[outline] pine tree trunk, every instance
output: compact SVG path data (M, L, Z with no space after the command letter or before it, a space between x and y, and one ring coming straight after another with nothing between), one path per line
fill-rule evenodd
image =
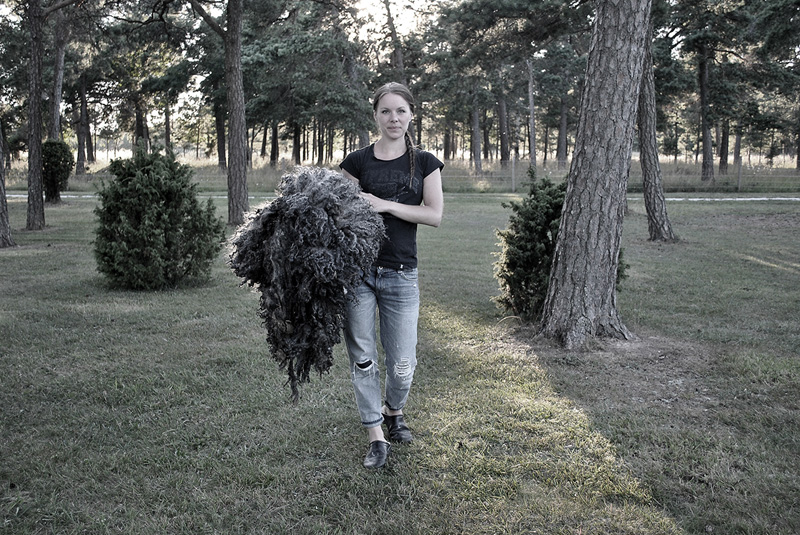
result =
M673 242L675 238L667 212L666 203L663 191L662 174L658 154L656 103L656 99L652 57L651 52L652 39L650 31L647 39L638 109L638 129L640 152L640 161L643 174L643 187L644 199L648 221L649 240L660 241Z
M245 214L249 209L249 204L247 184L247 132L241 56L241 42L243 10L243 0L228 0L227 11L227 29L225 33L225 53L229 136L228 200L228 225L241 225L244 221Z
M89 130L88 121L88 116L86 80L85 73L80 76L79 89L79 110L76 128L78 143L78 147L75 172L76 175L82 175L86 173L87 149L88 134Z
M650 0L620 0L616 2L598 2L577 130L576 145L569 176L541 327L541 334L559 341L568 348L583 347L593 336L630 339L632 335L622 322L616 307L616 283L626 190L650 12Z
M528 70L528 89L529 117L529 138L530 160L530 166L535 168L537 164L536 155L536 133L535 110L535 80L533 70L533 65L532 60L528 59L526 62Z
M560 104L560 114L557 147L557 165L558 169L566 169L567 165L567 106L566 97L562 96Z
M725 120L724 124L722 125L719 149L719 172L720 176L724 176L728 174L729 139L730 137L730 124L728 120Z
M42 80L43 38L42 33L44 21L44 16L40 0L29 0L27 14L30 36L29 87L29 101L28 105L29 119L28 146L28 196L26 230L41 230L45 228L45 220L43 190L42 161Z
M279 156L279 138L278 140L279 133L278 122L273 120L271 127L271 137L270 164L273 168L277 165Z
M0 248L10 247L16 245L12 238L7 201L7 196L5 186L4 144L5 145L2 127L0 127Z
M263 125L262 142L261 140L260 156L263 160L266 156L267 137L269 130L269 122L265 121Z
M473 160L476 173L482 174L481 151L480 113L477 100L477 88L474 88L473 103L471 114L471 144Z
M169 102L168 101L164 103L164 111L165 129L164 136L165 150L172 152L171 133L171 111Z
M709 82L708 47L703 45L699 54L699 86L701 106L702 153L702 163L701 180L713 182L714 178L714 161L713 146L711 130L709 94L710 89Z
M508 167L511 156L511 152L509 140L509 123L505 95L501 94L498 100L498 117L500 132L500 144L501 166L504 169Z
M300 124L293 124L293 142L292 157L293 161L296 165L300 165L302 161L301 153L302 137L302 130Z

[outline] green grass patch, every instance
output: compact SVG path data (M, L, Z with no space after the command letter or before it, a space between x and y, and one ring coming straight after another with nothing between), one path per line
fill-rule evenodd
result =
M669 203L670 215L681 241L673 246L648 243L642 201L631 201L624 234L625 257L631 267L618 298L622 315L640 340L603 344L586 353L567 352L532 337L530 329L496 309L490 298L499 292L491 270L498 249L495 229L507 224L506 195L448 194L441 229L420 228L422 306L418 372L407 413L417 441L393 449L389 469L376 473L361 468L367 440L358 420L344 349L337 346L334 369L301 388L301 400L293 406L284 375L269 356L257 313L258 294L238 284L221 254L208 285L175 291L137 293L111 290L97 272L92 252L94 198L73 198L46 209L48 227L42 232L24 232L25 199L9 199L15 248L0 250L0 422L0 511L3 533L219 533L358 534L794 533L800 530L799 494L798 345L800 203Z

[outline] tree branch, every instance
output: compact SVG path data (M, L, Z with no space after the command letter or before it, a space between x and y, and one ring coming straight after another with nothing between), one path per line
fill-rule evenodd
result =
M214 32L218 34L224 39L226 32L213 17L211 17L208 13L198 1L199 0L189 0L192 7L209 26Z
M43 18L46 18L50 14L61 9L77 2L81 1L83 0L63 0L43 10Z

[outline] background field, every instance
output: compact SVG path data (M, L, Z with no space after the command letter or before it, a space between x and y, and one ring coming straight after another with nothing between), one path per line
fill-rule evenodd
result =
M266 353L255 293L239 286L221 254L210 285L156 294L110 291L96 271L92 251L94 198L77 196L47 208L47 230L25 232L25 198L9 198L11 221L18 247L0 251L0 510L3 533L261 533L444 534L711 533L790 534L800 531L800 401L800 321L800 202L788 201L730 201L715 192L712 201L671 201L668 206L680 243L668 245L648 243L643 202L632 195L624 233L625 257L630 266L618 298L623 318L639 338L630 342L605 342L588 352L567 352L534 338L531 329L496 308L489 298L498 292L492 275L497 229L506 225L508 194L447 193L443 227L420 229L422 306L420 364L408 415L418 441L394 450L389 469L375 474L360 467L367 443L355 411L344 352L340 346L332 372L303 386L300 403L291 405L284 375Z

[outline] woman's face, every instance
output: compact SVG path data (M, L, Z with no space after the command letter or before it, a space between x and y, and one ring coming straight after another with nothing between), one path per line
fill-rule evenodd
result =
M381 132L381 136L391 140L403 138L413 117L409 103L402 96L392 93L387 93L381 97L375 110L374 115Z

